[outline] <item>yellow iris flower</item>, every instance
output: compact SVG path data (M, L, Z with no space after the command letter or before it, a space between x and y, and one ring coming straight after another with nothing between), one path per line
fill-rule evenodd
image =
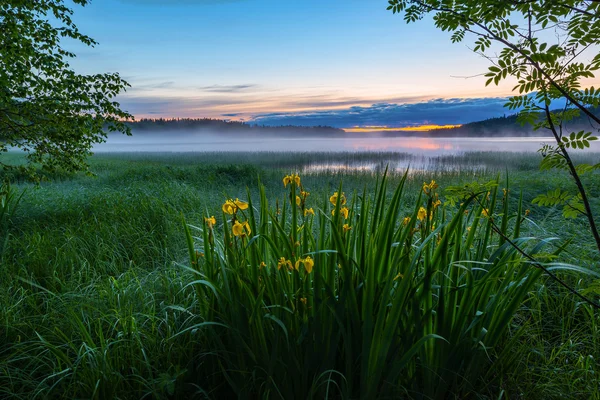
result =
M343 227L344 232L347 232L351 230L353 228L348 224L344 224Z
M233 201L231 200L226 200L222 207L223 212L230 215L235 213L237 208L237 207Z
M307 256L304 260L304 266L308 274L309 272L309 275L312 271L314 266L314 262L312 258L309 256Z
M342 193L341 196L337 193L339 192L335 192L330 198L330 202L334 205L336 205L338 200L338 195L340 198L340 203L341 205L345 205L346 204L346 200L345 193Z
M422 188L425 193L425 194L429 194L432 191L438 188L438 187L437 183L433 180L428 185L425 181L423 184L423 188Z
M296 261L294 267L296 271L299 271L300 265L303 264L306 271L309 275L312 271L314 266L314 260L309 256L308 256L304 258L304 259L300 258Z
M248 203L247 203L236 198L236 199L234 202L234 203L238 209L242 210L246 210L248 207Z
M407 224L410 222L411 218L409 217L405 217L403 220L403 226L409 225Z
M234 214L239 210L246 210L248 207L248 203L240 200L237 197L235 201L231 199L226 200L222 207L223 212L227 214Z
M232 228L232 233L233 231L234 236L239 236L244 237L250 235L251 231L249 223L246 220L242 223L236 220Z
M286 188L288 184L295 183L297 187L300 187L301 183L301 180L299 175L295 174L289 174L291 175L286 175L283 179L284 188L285 186Z
M427 215L427 211L424 207L420 207L419 212L418 210L417 218L421 221L425 220L425 219Z
M205 217L205 222L208 228L211 229L212 229L215 224L216 224L216 220L214 216L209 217L211 218Z
M307 216L309 214L313 215L314 217L315 213L313 208L308 208L310 209L305 209L304 212L304 216Z
M349 214L349 209L346 207L342 207L340 210L341 215L345 218L343 219L347 219ZM333 209L331 213L333 215L335 215L335 209Z
M292 264L290 260L287 260L283 257L281 257L278 262L278 270L280 270L282 268L287 266L289 268L287 269L292 269Z

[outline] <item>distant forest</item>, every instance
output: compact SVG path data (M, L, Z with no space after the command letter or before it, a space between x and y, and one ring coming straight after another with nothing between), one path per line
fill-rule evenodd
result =
M550 132L544 129L534 130L530 124L521 125L517 120L517 114L494 118L465 124L460 127L426 132L426 136L455 136L460 137L471 136L475 137L498 136L551 136ZM592 126L588 118L580 116L565 124L565 127L570 131L584 130L589 131L600 128ZM590 109L594 114L600 116L600 107ZM545 118L540 113L540 119Z
M182 132L212 132L238 134L249 134L283 136L350 136L354 137L365 136L365 133L347 133L342 129L326 126L266 126L237 121L230 121L207 118L192 119L188 118L178 119L141 119L127 124L134 130L139 133L143 132L150 133L154 132L163 134L167 131ZM526 136L547 136L551 133L543 129L536 131L528 124L522 125L517 121L517 114L468 123L456 128L441 129L422 132L402 132L404 131L377 133L384 136L415 136L438 137L471 137ZM569 131L578 130L590 131L598 128L591 125L587 118L581 116L569 122L566 127ZM591 110L600 117L600 107Z
M141 119L127 124L133 129L131 130L147 132L163 132L168 130L177 131L206 131L228 133L241 133L283 135L292 135L296 134L305 135L336 135L343 134L345 130L327 126L314 126L308 127L287 125L289 126L269 126L250 124L238 121L230 121L207 118L192 119L188 118L166 119L161 118L159 119Z

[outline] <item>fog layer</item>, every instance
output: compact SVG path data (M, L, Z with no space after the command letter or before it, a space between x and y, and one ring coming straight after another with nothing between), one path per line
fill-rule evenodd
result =
M96 145L92 151L97 152L266 152L348 152L381 151L398 152L433 156L478 151L535 152L545 143L553 144L553 137L517 137L461 138L403 137L387 137L383 135L374 134L315 137L301 137L291 136L281 137L228 132L224 133L215 131L189 132L179 131L150 132L133 133L132 137L119 134L110 134L106 142ZM600 151L600 143L592 141L592 151Z

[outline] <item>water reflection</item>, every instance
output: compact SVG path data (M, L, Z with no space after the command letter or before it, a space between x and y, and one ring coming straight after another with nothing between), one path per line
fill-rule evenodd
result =
M397 175L406 173L407 170L409 175L420 174L429 171L439 171L461 173L474 173L484 171L490 167L483 163L473 163L465 164L446 162L436 159L430 159L416 156L413 160L400 162L389 159L382 160L378 162L360 161L351 161L343 163L327 162L310 162L297 166L301 173L306 174L313 174L317 175L321 174L342 173L346 175L355 173L379 175L387 169L389 174Z

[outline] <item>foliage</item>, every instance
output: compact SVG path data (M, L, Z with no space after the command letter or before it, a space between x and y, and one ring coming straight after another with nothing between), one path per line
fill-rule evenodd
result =
M473 51L487 58L493 65L489 67L486 84L499 84L500 80L509 79L515 83L513 90L520 94L509 98L506 106L512 110L520 110L519 120L523 123L530 123L537 129L545 129L552 134L555 140L555 145L546 145L542 152L544 168L559 168L568 170L576 184L579 197L584 212L565 213L570 216L586 215L593 236L600 252L600 237L585 188L579 176L580 172L589 170L592 166L577 167L573 162L567 148L589 148L589 142L597 139L590 131L569 132L568 125L573 119L583 115L591 121L600 124L600 118L591 110L600 104L600 89L586 86L586 79L593 78L600 67L600 53L597 46L600 41L600 2L591 0L484 1L466 0L457 1L435 0L389 0L388 10L403 14L406 22L415 22L431 12L436 26L441 30L452 32L452 42L462 42L468 33L475 37ZM562 101L561 111L552 112L550 107ZM544 116L543 120L539 118L541 112Z
M8 242L9 235L8 231L8 227L11 217L13 217L17 207L25 192L24 190L19 196L15 189L8 183L3 183L0 187L0 265L3 261L4 249Z
M218 348L209 346L207 327L176 334L207 320L203 313L205 297L197 297L197 284L185 286L199 278L197 273L174 263L187 263L185 236L182 232L181 213L191 225L202 226L201 209L216 213L215 238L221 243L223 231L220 209L226 198L249 200L244 187L257 188L256 175L265 186L272 209L283 201L281 176L290 170L297 171L318 162L334 164L411 161L396 154L376 153L294 154L284 153L261 153L151 154L97 154L89 161L98 178L83 176L59 176L24 195L10 225L11 235L0 269L3 277L0 281L0 398L160 398L232 398L231 388L219 370ZM488 383L485 376L473 383L461 382L475 389L466 396L476 398L524 398L531 399L592 398L600 383L600 318L586 305L573 301L571 294L542 278L532 287L506 332L505 340L512 345L513 365ZM535 154L501 153L471 153L438 159L429 171L413 170L405 182L398 214L399 225L414 212L423 182L434 180L444 187L461 187L475 178L487 183L509 164L510 180L508 227L512 237L551 238L568 231L574 241L556 258L549 258L563 243L556 241L528 239L528 250L544 242L541 253L554 263L575 263L593 268L597 260L580 220L564 220L555 212L518 210L521 189L524 206L538 192L546 192L567 176L564 172L537 171ZM318 207L327 204L342 177L348 206L352 206L353 192L366 186L372 200L376 182L371 172L328 171L302 175L301 182L309 193L305 206L315 209L315 227L320 217ZM488 220L481 218L473 238L473 252L481 246ZM581 289L587 286L587 280L566 271L555 271ZM385 203L389 202L402 176L389 175ZM504 208L501 198L505 184L498 187L497 208L490 214L501 222ZM501 351L502 344L494 349L480 347L482 352L488 351L498 372L504 362L493 357ZM493 233L486 250L489 255L497 250L498 239ZM265 335L271 335L278 325L269 318ZM471 212L463 227L465 235L477 213ZM517 215L523 216L519 234L513 232ZM240 277L251 271L227 271L227 277ZM314 278L322 266L316 261L310 276ZM329 397L336 398L339 393L331 383ZM287 355L279 352L291 364L298 353ZM411 391L398 397L417 398L419 394ZM22 154L9 154L16 163ZM358 228L351 221L349 235ZM443 201L447 192L436 189ZM259 193L252 189L252 199L258 199ZM596 184L592 196L597 197L599 188ZM446 213L458 209L446 205ZM585 177L593 184L595 176ZM229 168L236 161L244 164ZM329 381L327 373L320 382ZM196 241L198 251L203 243Z
M70 171L87 170L87 160L92 145L102 141L106 135L105 130L129 133L129 128L122 122L132 117L120 109L114 98L129 85L116 73L85 75L77 74L70 66L68 60L76 56L61 45L61 40L65 38L72 39L91 47L97 44L93 39L81 33L71 19L73 12L62 0L4 0L0 5L0 114L0 152L5 152L10 148L19 148L28 153L28 164L19 166L1 163L6 168L19 169L35 176L34 164L38 164L51 171L60 169ZM89 0L74 0L74 3L85 6Z

